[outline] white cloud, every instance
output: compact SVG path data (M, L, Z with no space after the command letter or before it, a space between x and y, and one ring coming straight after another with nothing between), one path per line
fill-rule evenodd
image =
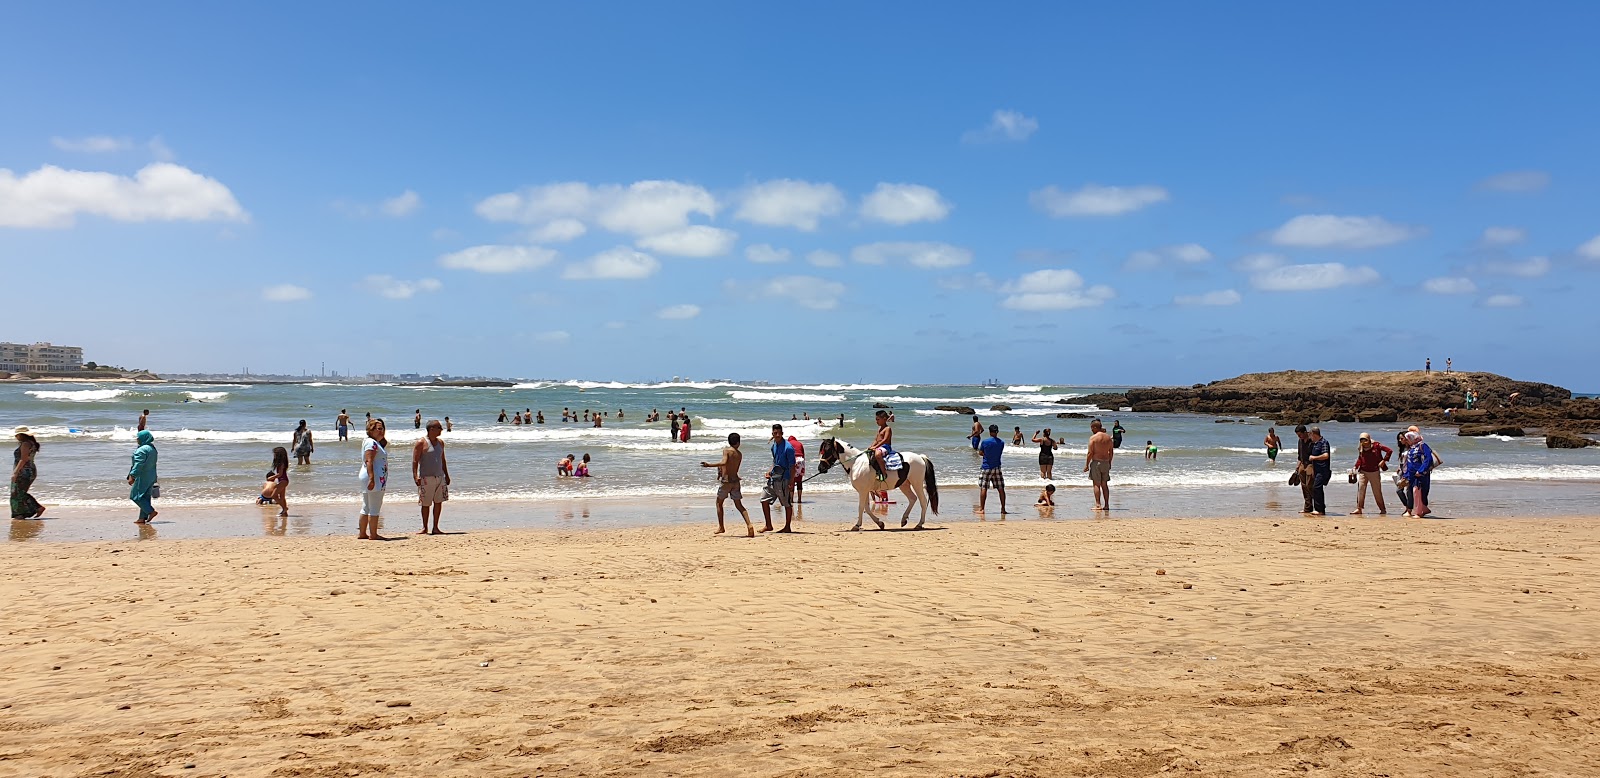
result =
M1482 304L1486 307L1504 308L1511 307L1519 307L1524 304L1524 300L1521 296L1509 294L1495 294L1484 299Z
M568 266L561 277L571 280L630 280L647 278L655 274L660 268L660 263L654 257L625 246L619 246L595 255L581 262Z
M830 268L839 267L844 264L843 259L838 253L824 250L815 250L807 254L805 258L807 262L816 267L825 267Z
M1287 259L1284 255L1273 253L1252 253L1237 260L1230 266L1235 270L1247 273L1261 273L1282 266L1287 263Z
M1483 262L1475 266L1476 271L1491 274L1512 276L1526 278L1536 278L1547 274L1553 265L1548 258L1541 256L1536 256L1521 260L1492 260Z
M851 258L858 263L876 265L884 264L892 260L902 260L920 269L945 269L967 265L973 260L973 252L969 249L938 242L878 242L858 246L851 250Z
M1329 289L1343 286L1367 284L1377 281L1380 276L1376 270L1368 266L1348 267L1341 263L1319 263L1281 266L1256 274L1252 278L1252 283L1256 288L1268 291L1307 291Z
M685 320L697 317L702 312L700 306L692 304L681 304L669 306L661 309L656 313L658 318L666 320Z
M647 180L624 186L612 184L594 186L581 182L566 182L530 187L518 191L493 195L479 202L474 210L486 220L542 225L566 219L595 223L608 231L643 236L658 234L688 226L691 213L714 217L718 207L715 198L702 187L677 181ZM560 229L571 233L570 224Z
M567 242L583 236L587 232L587 228L582 221L572 218L560 218L552 221L530 231L529 236L533 241L542 243Z
M984 143L1006 141L1024 141L1038 129L1038 121L1034 118L1026 116L1016 111L1002 109L994 111L990 123L983 128L969 131L963 134L963 143Z
M158 161L165 162L173 162L177 157L176 153L164 142L161 136L158 135L148 140L147 147L152 156Z
M78 214L98 215L121 222L230 220L247 222L248 216L225 185L179 165L157 162L142 168L131 178L110 173L67 170L48 165L20 177L0 167L0 227L61 228L71 226Z
M1576 252L1579 256L1589 260L1600 260L1600 235L1598 235L1576 248Z
M778 277L757 284L753 291L760 296L788 301L813 310L831 310L837 307L847 288L841 283L817 277L796 275Z
M365 276L361 285L367 291L389 299L402 300L409 299L420 293L438 292L442 287L442 283L435 279L427 278L411 281L402 280L386 274Z
M1182 295L1174 297L1174 303L1186 306L1226 306L1238 304L1243 298L1236 290L1230 289L1207 292L1199 295Z
M1075 271L1068 269L1044 269L1025 274L1016 280L1002 286L1001 291L1007 295L1001 302L1002 306L1014 310L1029 311L1066 310L1098 306L1115 297L1115 292L1111 287L1103 285L1086 286L1082 277Z
M1422 283L1422 290L1433 294L1448 295L1471 294L1477 292L1477 286L1471 279L1464 277L1438 277L1428 279Z
M607 329L618 330L623 329L627 326L625 322L612 320L614 321L606 321L603 326Z
M670 255L692 257L711 257L725 255L731 251L738 235L729 230L703 225L692 225L679 230L641 238L636 242L639 247Z
M1527 236L1526 230L1516 227L1492 226L1485 229L1480 240L1482 244L1490 246L1504 246L1523 242Z
M1090 183L1073 192L1064 192L1052 185L1030 193L1030 203L1037 209L1054 218L1078 216L1113 216L1132 212L1169 199L1169 193L1163 187L1150 185L1124 187L1118 186L1102 186Z
M264 300L272 302L296 302L310 299L313 295L310 289L291 284L280 284L264 288L261 293Z
M822 218L837 215L845 206L845 198L838 188L828 183L816 183L786 179L780 179L757 184L745 190L740 196L740 204L734 218L766 226L789 227L805 231L814 231Z
M396 218L407 216L419 209L421 205L421 198L415 191L407 189L400 195L384 200L380 206L380 210L387 215Z
M790 250L777 248L765 243L748 246L745 251L745 255L748 260L755 263L766 264L783 263L789 261L792 255Z
M437 262L444 268L475 271L482 273L510 273L535 269L551 263L559 255L553 250L535 246L481 245L441 256Z
M106 153L124 151L133 148L132 140L124 137L96 136L89 136L82 138L73 139L58 137L52 137L51 142L56 148L63 151L81 153Z
M1550 182L1550 173L1537 170L1521 170L1503 173L1488 177L1479 182L1476 188L1481 191L1493 191L1517 193L1528 193L1540 191L1546 188Z
M952 208L936 189L916 184L892 184L879 182L873 192L863 197L859 213L866 220L898 225L903 225L918 222L936 222L946 217Z
M533 334L534 339L541 342L548 343L564 343L570 341L571 337L570 332L563 330L557 330L555 331L545 331Z
M1312 248L1366 249L1395 244L1425 235L1426 228L1392 223L1378 216L1364 216L1312 215L1308 214L1292 218L1269 236L1276 245Z
M1213 258L1212 253L1199 244L1189 243L1163 247L1159 249L1136 251L1131 254L1124 267L1129 270L1148 270L1160 267L1168 260L1191 264L1207 261Z

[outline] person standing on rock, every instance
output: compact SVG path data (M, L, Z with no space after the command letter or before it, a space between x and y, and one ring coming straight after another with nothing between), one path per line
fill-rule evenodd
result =
M1319 516L1326 515L1325 487L1331 479L1331 444L1323 437L1320 427L1314 426L1309 429L1311 444L1308 460L1311 468L1312 482L1312 500L1313 508L1312 515Z
M1298 440L1296 476L1302 490L1303 506L1301 513L1309 515L1313 512L1313 502L1312 485L1313 477L1310 456L1312 442L1306 426L1302 424L1296 426L1295 430Z
M1431 374L1431 357L1425 360L1425 374Z
M1360 433L1358 456L1355 464L1358 480L1357 506L1351 515L1364 515L1364 504L1367 491L1370 487L1381 516L1387 514L1382 488L1383 482L1382 471L1387 469L1393 450L1373 440L1369 433Z

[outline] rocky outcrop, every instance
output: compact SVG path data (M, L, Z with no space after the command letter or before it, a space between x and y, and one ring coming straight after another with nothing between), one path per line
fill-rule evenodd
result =
M1107 411L1129 406L1136 412L1185 412L1224 416L1253 416L1275 421L1278 426L1308 425L1337 420L1390 424L1399 422L1440 425L1465 423L1566 430L1600 429L1600 399L1573 399L1569 390L1549 384L1520 381L1489 373L1453 373L1326 371L1288 371L1253 374L1187 387L1155 387L1071 398L1060 402L1094 405ZM1465 393L1470 387L1477 395L1476 409L1467 411Z
M1546 435L1545 441L1547 448L1555 448L1572 449L1600 445L1599 442L1571 433L1555 432Z
M975 409L969 406L949 405L937 405L934 410L953 412L965 415L973 415L976 413Z
M872 408L879 409L887 409L893 407L889 405L882 402L876 402L872 404Z
M1074 412L1057 413L1055 418L1062 419L1087 419L1092 417L1086 414Z
M1512 437L1523 437L1526 433L1522 427L1510 425L1476 424L1461 426L1457 431L1458 436L1489 436L1494 435Z
M990 411L1004 412L1012 410L1012 406L1002 403L991 405Z

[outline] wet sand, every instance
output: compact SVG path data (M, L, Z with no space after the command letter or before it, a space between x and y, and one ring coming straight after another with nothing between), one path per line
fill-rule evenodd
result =
M379 543L324 536L0 545L0 591L7 613L0 641L0 774L249 776L444 775L1096 775L1600 775L1600 582L1600 522L1588 518L1436 521L1332 518L951 523L926 532L838 532L838 522L802 522L800 536L712 537L707 527L489 531Z

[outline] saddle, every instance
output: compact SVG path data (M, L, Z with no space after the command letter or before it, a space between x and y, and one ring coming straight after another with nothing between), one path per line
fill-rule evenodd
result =
M906 462L899 452L894 452L885 458L885 466L896 473L896 478L892 486L886 486L887 489L894 489L903 484L909 473L910 465ZM880 467L876 458L869 458L870 465L881 481L887 482L887 475Z

